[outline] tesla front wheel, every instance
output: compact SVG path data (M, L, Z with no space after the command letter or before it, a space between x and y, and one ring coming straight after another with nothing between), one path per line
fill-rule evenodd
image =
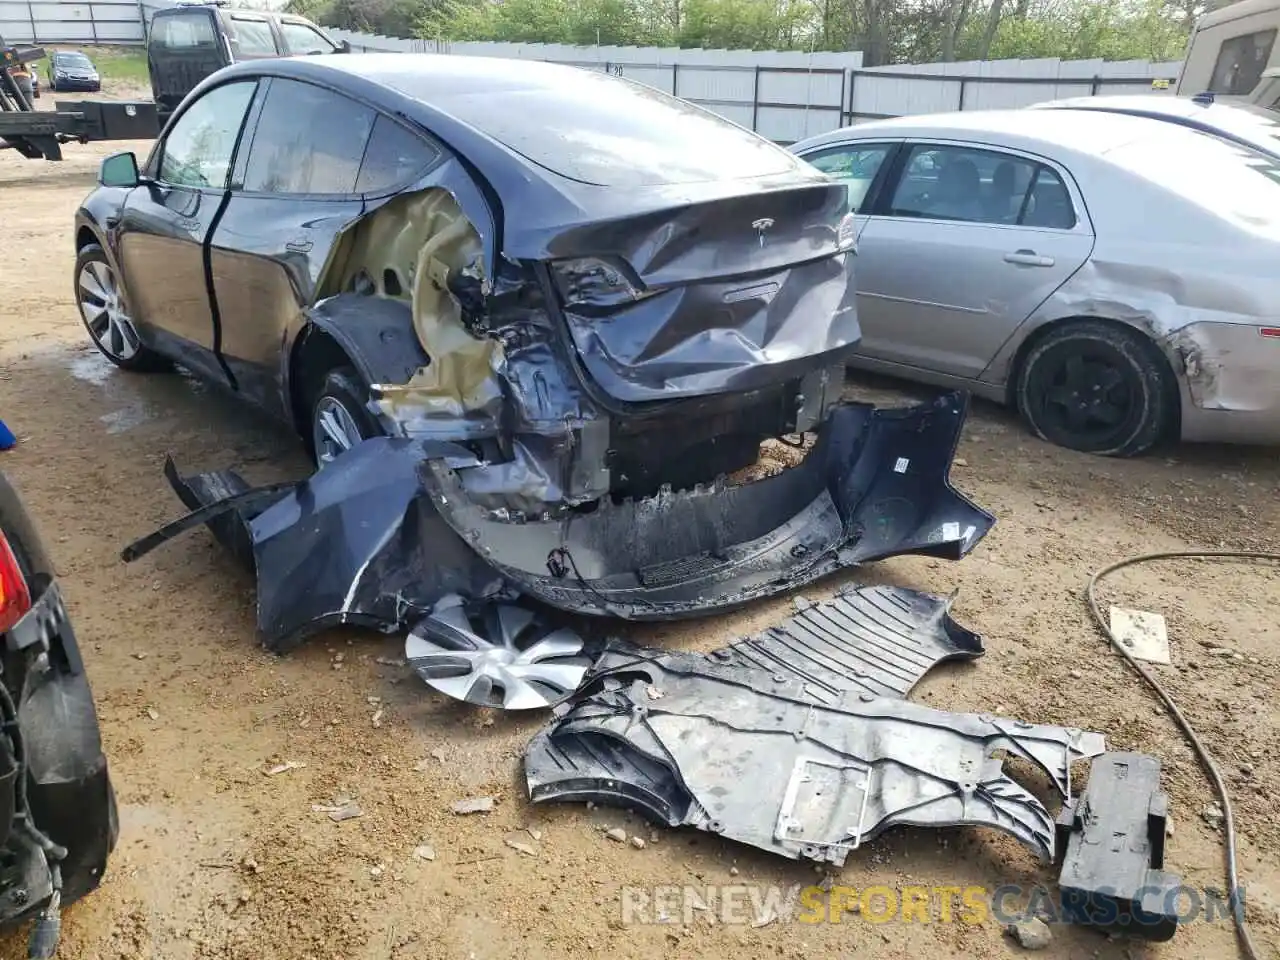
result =
M1176 401L1176 384L1166 363L1153 344L1136 331L1104 322L1084 321L1055 328L1032 347L1020 369L1016 383L1017 408L1035 435L1063 447L1099 455L1124 457L1144 454L1164 438L1173 419Z
M142 344L132 321L119 277L99 245L91 243L80 250L75 264L75 297L82 321L94 344L111 362L123 369L138 372L148 372L166 369L169 365L167 360Z

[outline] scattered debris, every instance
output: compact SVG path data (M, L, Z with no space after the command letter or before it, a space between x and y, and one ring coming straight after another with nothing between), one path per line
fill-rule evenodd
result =
M375 658L375 663L385 666L398 667L403 667L406 665L406 661L401 658L393 658L380 656Z
M154 707L148 706L146 709L147 716L153 721L158 721L160 718L160 714Z
M645 842L640 836L632 836L630 839L630 845L636 849L645 849Z
M424 843L416 847L413 852L414 857L420 860L427 861L434 861L436 858L436 853L434 847L429 844Z
M307 767L305 762L289 760L270 767L263 771L266 776L275 776L289 771Z
M1171 661L1165 618L1160 614L1114 606L1110 607L1110 631L1133 657L1144 661L1169 665Z
M1223 809L1219 803L1216 801L1207 806L1201 813L1202 819L1209 825L1211 829L1217 830L1221 828L1225 817Z
M532 839L536 841L540 841L543 835L541 830L531 827L527 828L527 832Z
M381 877L385 868L381 865L377 865L369 869L370 874L375 878Z
M537 856L537 849L517 835L505 837L504 841L507 846L524 855L535 857Z
M1052 934L1048 925L1039 918L1031 918L1009 923L1006 927L1006 932L1018 942L1020 946L1027 950L1039 950L1046 949L1052 941Z
M371 719L372 726L375 728L381 728L381 721L385 711L380 707L373 715Z
M619 827L614 827L607 830L605 833L606 838L618 842L626 842L627 835L624 829Z
M1060 842L1065 849L1058 881L1063 909L1075 923L1128 934L1144 940L1163 941L1172 938L1178 926L1178 891L1183 887L1180 877L1163 871L1168 799L1160 789L1161 764L1157 759L1140 753L1107 753L1093 760L1086 789L1074 805L1064 808L1057 821Z
M489 796L469 798L454 801L451 805L451 809L455 814L462 815L491 812L494 808L495 802L494 798Z
M312 806L313 812L322 812L328 814L329 818L335 822L339 822L363 816L363 811L355 801L347 799L342 801L336 801L328 805L317 804Z
M602 654L585 682L592 689L536 736L526 752L525 769L530 798L539 803L568 797L644 807L648 815L671 826L692 825L787 857L842 864L850 851L896 823L949 825L982 824L1008 832L1051 861L1056 837L1053 819L1035 796L1006 776L992 757L1000 749L1037 763L1068 799L1070 763L1105 751L1102 735L981 715L948 714L901 700L931 666L943 660L978 657L983 651L982 640L948 615L953 600L888 586L844 590L831 600L802 610L774 628L711 654L669 653L617 644ZM653 685L665 692L659 707L645 693Z

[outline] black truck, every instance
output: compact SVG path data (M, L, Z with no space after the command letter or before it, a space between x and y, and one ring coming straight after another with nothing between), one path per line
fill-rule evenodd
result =
M148 30L147 57L153 101L59 101L54 111L38 111L8 71L12 67L45 58L42 46L9 44L0 35L0 149L15 149L25 157L62 160L61 145L68 142L155 138L180 102L201 80L223 67L242 60L287 56L344 53L350 50L348 42L336 43L308 19L287 14L229 8L224 0L201 0L155 11Z

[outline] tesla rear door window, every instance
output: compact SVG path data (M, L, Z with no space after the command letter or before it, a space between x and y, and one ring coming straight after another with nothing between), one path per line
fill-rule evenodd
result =
M415 174L423 171L438 159L440 154L434 147L390 119L379 116L376 121L358 176L355 189L359 193L376 193L399 186Z
M348 195L355 193L356 180L375 119L374 111L338 93L306 83L274 78L267 94L249 153L243 187L245 191L293 194Z

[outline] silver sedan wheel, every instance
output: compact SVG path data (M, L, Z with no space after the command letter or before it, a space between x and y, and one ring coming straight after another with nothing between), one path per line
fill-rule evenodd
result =
M86 327L100 349L116 360L127 361L135 357L141 348L140 339L125 308L116 276L108 264L99 260L90 260L82 266L76 284L78 305Z
M317 405L313 421L313 442L319 467L325 466L342 453L350 449L365 439L351 412L340 400L330 396L324 396Z

